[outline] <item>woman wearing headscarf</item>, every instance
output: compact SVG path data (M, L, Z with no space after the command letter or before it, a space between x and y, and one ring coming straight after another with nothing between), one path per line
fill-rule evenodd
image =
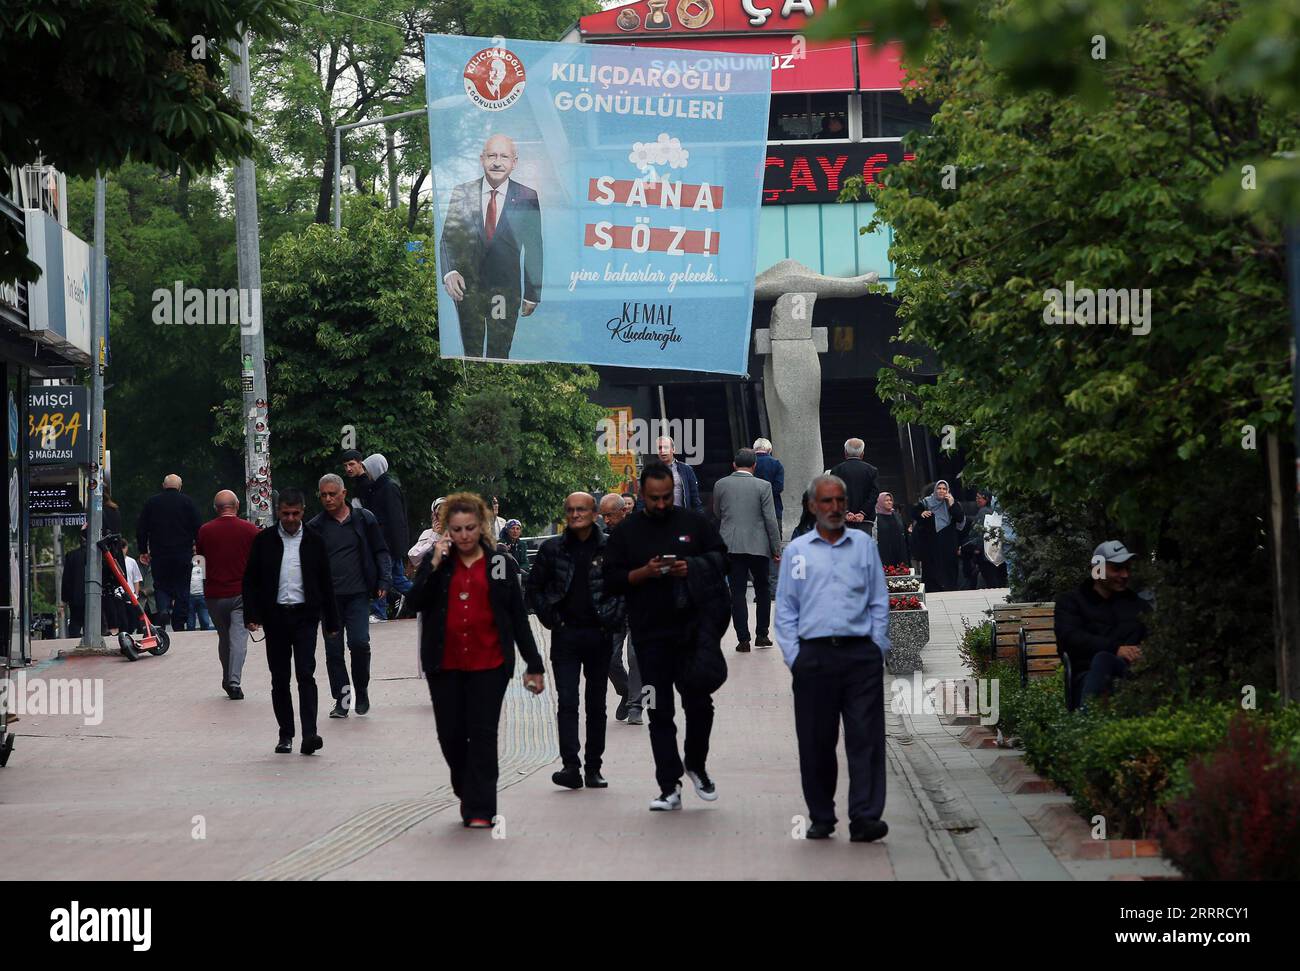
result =
M431 550L441 536L442 530L439 514L440 508L445 502L445 497L437 497L431 505L431 527L423 531L415 544L408 550L408 561L411 573L416 571L425 554Z
M520 568L522 574L525 580L530 569L528 559L528 545L522 538L522 523L516 519L510 519L506 521L504 530L498 545L512 556Z
M900 513L895 508L895 504L891 493L881 492L878 497L875 509L875 521L873 533L877 543L882 564L887 566L906 565L910 567L911 559L907 532Z
M922 577L927 592L938 592L958 589L958 562L959 532L964 523L964 512L951 493L947 480L937 480L930 494L925 496L913 509L914 531L918 554L922 564Z
M474 493L457 493L447 497L442 509L443 534L423 557L409 601L414 603L421 616L421 661L429 687L440 747L449 767L452 789L460 799L463 824L470 828L491 828L496 812L498 769L498 729L503 698L513 675L516 648L526 661L525 688L536 694L544 689L544 668L526 614L518 567L510 556L495 549L491 540L492 518L486 502Z

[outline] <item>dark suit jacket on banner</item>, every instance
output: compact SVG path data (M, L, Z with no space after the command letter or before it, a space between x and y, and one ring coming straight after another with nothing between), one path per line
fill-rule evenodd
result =
M444 282L449 272L458 271L465 280L466 294L458 306L465 357L482 357L483 321L487 324L488 357L507 357L522 299L537 304L541 299L543 256L541 213L536 191L510 179L504 204L500 207L493 239L487 243L481 199L484 180L480 178L454 187L440 242L439 273ZM504 318L493 317L492 299L499 293L504 299ZM523 259L522 284L520 265L521 254Z

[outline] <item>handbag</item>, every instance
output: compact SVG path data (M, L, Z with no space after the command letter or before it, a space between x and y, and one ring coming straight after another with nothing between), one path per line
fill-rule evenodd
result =
M1002 548L1001 528L1002 524L1002 516L998 513L991 513L986 516L984 523L985 527L984 554L987 560L994 566L1000 566L1006 560Z

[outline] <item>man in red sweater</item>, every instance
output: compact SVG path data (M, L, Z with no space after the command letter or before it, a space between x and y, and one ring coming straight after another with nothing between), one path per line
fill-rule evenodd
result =
M218 648L222 671L222 687L231 700L242 700L241 675L246 656L248 632L244 625L242 582L253 540L259 533L257 526L238 517L239 501L234 491L221 490L212 501L218 516L199 528L195 548L203 568L205 597L209 613L218 633Z

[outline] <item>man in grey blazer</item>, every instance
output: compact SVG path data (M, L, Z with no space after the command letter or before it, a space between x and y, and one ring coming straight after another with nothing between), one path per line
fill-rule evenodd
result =
M769 562L780 558L780 531L776 516L771 483L755 476L756 452L745 447L737 453L731 475L718 481L714 487L713 500L720 523L720 533L728 549L733 620L738 639L737 652L750 652L750 642L746 591L748 578L753 578L757 608L755 646L772 647L769 636L771 607L769 580Z

